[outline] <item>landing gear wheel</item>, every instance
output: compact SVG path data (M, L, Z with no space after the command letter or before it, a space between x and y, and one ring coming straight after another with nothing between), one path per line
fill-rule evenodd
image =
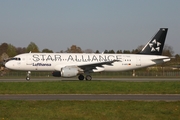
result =
M30 77L27 76L26 79L28 82L30 79Z
M78 78L80 80L84 80L84 76L83 75L79 75Z
M86 80L88 81L92 80L92 79L91 75L86 75Z
M30 79L30 77L31 71L28 71L27 74L26 80L29 81Z

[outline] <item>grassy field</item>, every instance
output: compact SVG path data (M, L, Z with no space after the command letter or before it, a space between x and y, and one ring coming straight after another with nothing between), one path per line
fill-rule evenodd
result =
M110 81L92 81L88 82L86 81L57 81L55 82L0 82L0 94L180 94L180 82L176 81L168 82L162 82L164 81L158 82L130 82Z
M51 120L86 120L179 120L180 118L180 102L150 102L128 101L113 101L115 102L109 101L0 101L0 119L3 120Z
M180 120L180 101L175 102L155 101L157 102L131 101L62 101L58 100L52 101L32 101L10 100L4 101L0 99L0 120L48 120L50 119L55 120L71 120L69 119L78 120ZM180 94L180 82L176 81L156 82L133 82L111 81L55 81L53 82L0 82L0 94Z

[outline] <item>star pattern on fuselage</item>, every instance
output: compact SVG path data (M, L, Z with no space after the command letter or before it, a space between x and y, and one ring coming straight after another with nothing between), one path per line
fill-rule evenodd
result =
M159 53L161 44L159 41L158 43L156 39L155 39L153 40L149 43L149 48L150 46L151 52L153 52L158 51Z

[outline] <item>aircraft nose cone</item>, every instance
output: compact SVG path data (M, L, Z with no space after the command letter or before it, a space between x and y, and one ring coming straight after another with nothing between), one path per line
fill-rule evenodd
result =
M10 62L6 62L5 65L5 67L11 69L12 68L12 64Z

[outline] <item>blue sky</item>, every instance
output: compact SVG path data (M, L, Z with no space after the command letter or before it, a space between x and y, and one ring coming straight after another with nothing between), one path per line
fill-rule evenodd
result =
M0 0L0 44L6 42L18 47L27 47L31 41L37 44L40 50L47 48L56 52L61 50L65 50L72 45L76 45L80 47L84 50L89 49L102 51L107 50L129 50L136 49L140 45L146 44L151 38L161 27L165 27L169 28L166 41L166 44L172 47L176 54L180 54L180 13L179 15L180 7L180 1L178 0L115 0Z

